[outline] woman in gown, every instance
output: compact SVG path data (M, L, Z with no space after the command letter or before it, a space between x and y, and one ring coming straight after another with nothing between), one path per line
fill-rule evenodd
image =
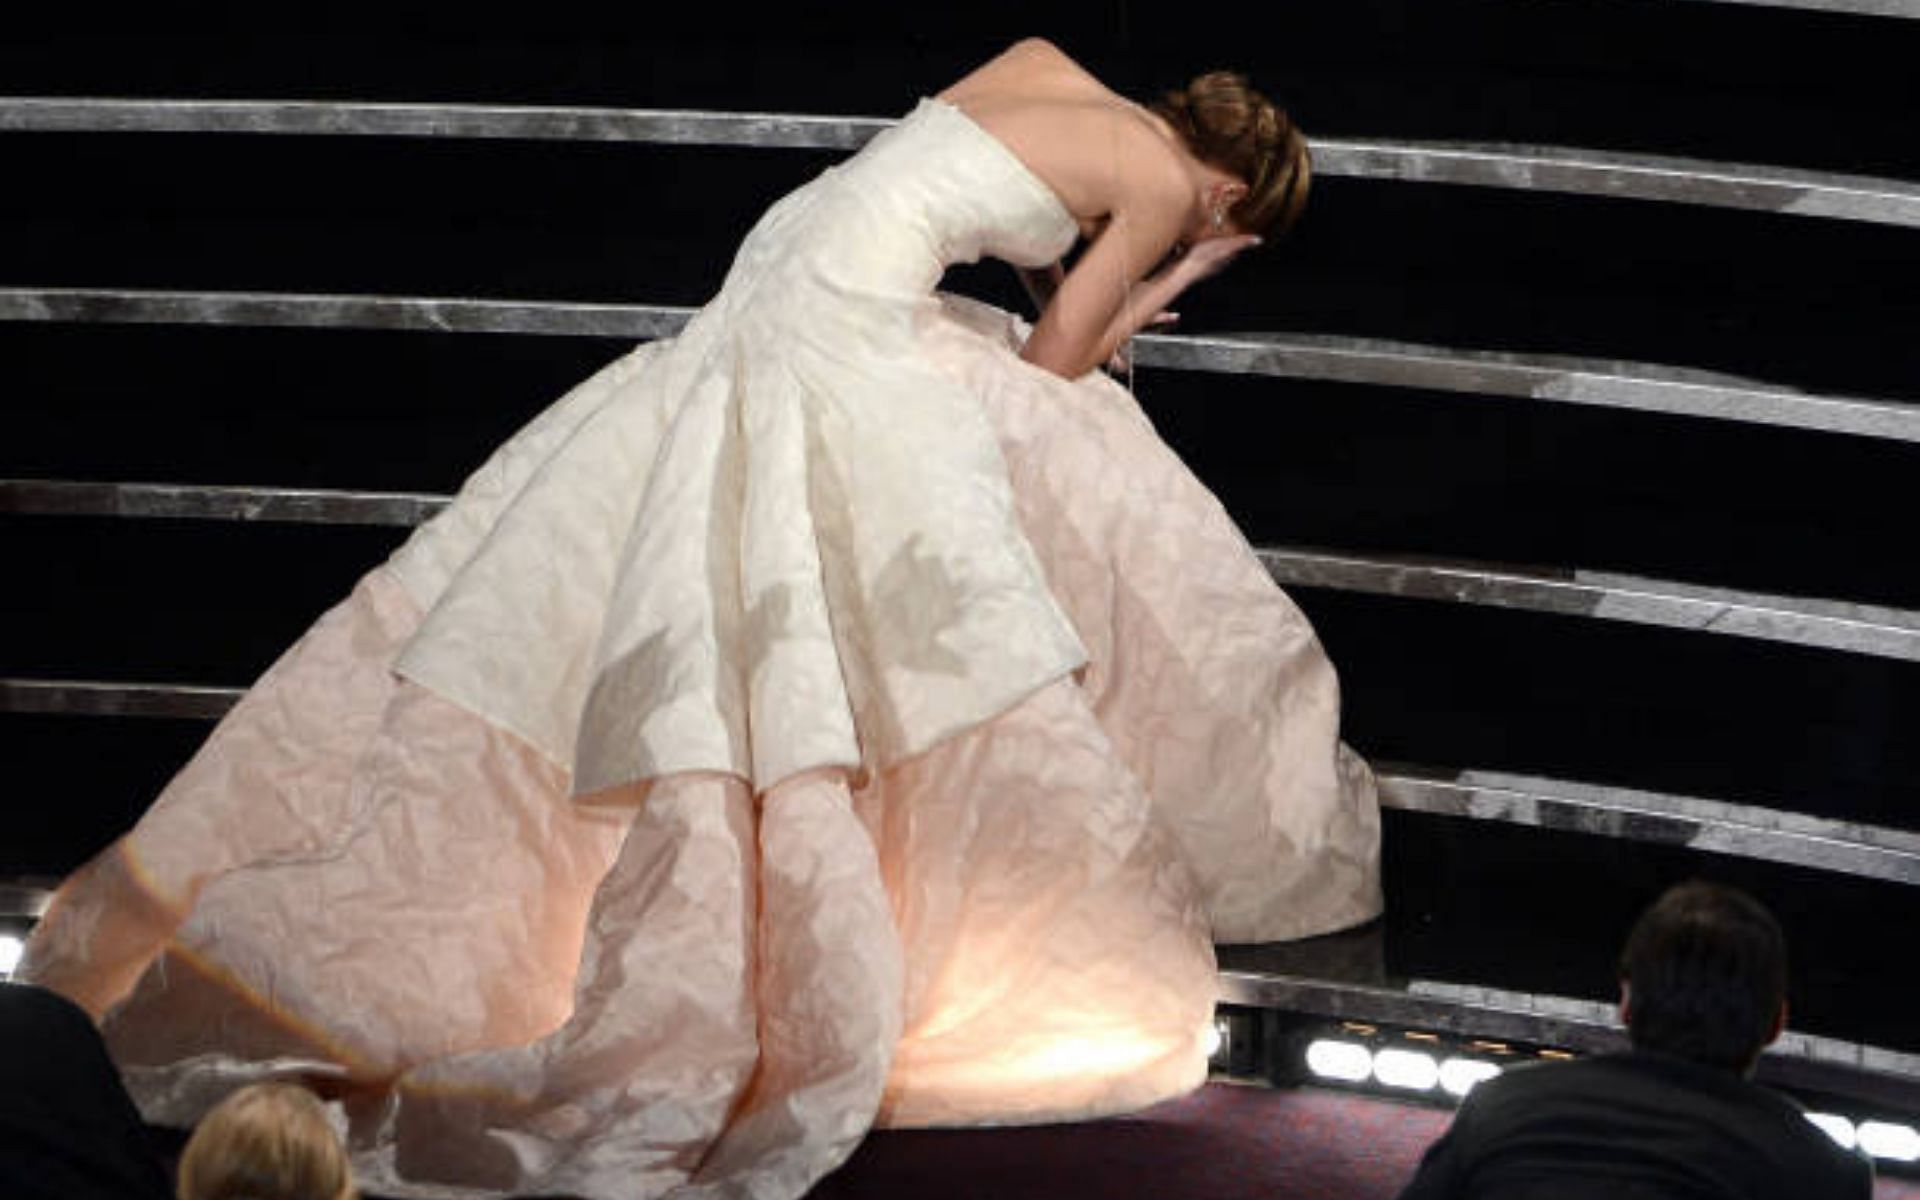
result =
M1369 772L1337 739L1337 681L1304 618L1274 586L1222 508L1159 440L1129 393L1095 370L1180 292L1295 215L1308 187L1305 144L1283 115L1233 76L1206 76L1150 111L1119 98L1044 41L1015 46L768 211L743 244L721 291L676 338L643 346L577 387L500 448L454 499L268 670L134 829L65 884L29 948L22 972L92 1010L148 1120L186 1125L242 1082L300 1077L344 1100L362 1187L384 1195L799 1196L873 1126L1049 1121L1131 1110L1190 1089L1204 1077L1215 942L1299 938L1377 914L1377 813ZM933 292L945 265L985 255L1046 269L1084 233L1090 240L1031 332L1005 313Z

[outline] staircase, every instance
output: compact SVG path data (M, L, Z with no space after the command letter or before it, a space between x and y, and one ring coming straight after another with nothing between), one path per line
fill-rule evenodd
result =
M1216 491L1315 624L1343 675L1347 737L1382 770L1389 914L1373 928L1287 947L1222 947L1222 1002L1271 1032L1340 1021L1582 1052L1614 1044L1612 957L1634 913L1671 882L1702 875L1748 887L1780 914L1794 952L1793 1030L1763 1062L1763 1077L1871 1116L1920 1115L1920 1021L1901 979L1920 921L1920 144L1920 4L1907 0L1376 0L1204 30L1186 13L1119 2L812 16L796 28L669 29L641 11L541 6L528 28L446 27L404 8L320 26L263 18L203 30L49 26L0 47L0 164L9 180L0 271L0 563L0 741L16 802L0 852L0 909L27 920L52 883L128 825L248 681L525 418L635 340L670 335L717 285L733 246L763 207L881 129L893 115L1017 35L1040 31L1136 94L1223 63L1272 81L1316 140L1315 198L1297 234L1186 299L1180 333L1139 339L1137 392L1165 436ZM950 286L1017 308L1005 271L963 268Z

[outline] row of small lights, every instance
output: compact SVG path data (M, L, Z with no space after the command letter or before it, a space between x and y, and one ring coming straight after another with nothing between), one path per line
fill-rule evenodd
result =
M1339 1083L1373 1083L1401 1092L1445 1092L1457 1100L1504 1069L1496 1061L1459 1054L1431 1054L1414 1046L1374 1046L1338 1037L1318 1037L1309 1043L1305 1061L1315 1077ZM1440 1044L1440 1039L1429 1033L1406 1033L1407 1041ZM1481 1048L1504 1055L1508 1048L1499 1043L1474 1043ZM1373 1025L1349 1025L1357 1034L1374 1035ZM1545 1058L1572 1058L1556 1050L1541 1050Z
M1504 1067L1489 1059L1455 1055L1441 1057L1409 1046L1386 1046L1376 1049L1358 1041L1323 1036L1308 1043L1304 1055L1307 1068L1318 1079L1347 1084L1376 1083L1387 1089L1416 1094L1431 1094L1438 1090L1460 1100L1477 1085L1502 1073ZM1903 1164L1920 1163L1920 1130L1902 1123L1872 1120L1855 1123L1843 1115L1810 1111L1806 1117L1844 1149L1859 1149L1877 1160ZM1562 1059L1574 1057L1559 1051L1541 1051L1541 1058ZM1438 1042L1433 1035L1409 1034L1413 1038Z

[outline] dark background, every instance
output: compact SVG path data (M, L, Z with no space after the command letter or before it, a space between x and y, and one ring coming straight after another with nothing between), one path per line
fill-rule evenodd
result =
M500 16L456 6L330 7L322 17L240 5L41 13L0 35L0 94L477 101L895 115L1021 34L1049 35L1114 85L1141 95L1215 64L1246 68L1318 136L1543 143L1920 180L1920 22L1667 0L1332 0L1272 6L1074 3L809 8L770 20L743 7L541 4ZM1914 515L1920 445L1488 397L1141 370L1136 388L1164 435L1221 496L1253 540L1569 567L1920 608ZM449 295L698 304L719 284L733 246L765 205L838 157L800 151L351 138L0 133L0 284ZM1920 230L1675 205L1323 177L1297 234L1181 302L1186 330L1315 332L1673 364L1823 391L1920 401ZM1608 782L1920 829L1920 664L1576 619L1310 590L1297 592L1342 670L1348 739L1377 759ZM0 476L451 490L492 445L623 345L584 338L17 323L0 326ZM1920 918L1917 890L1620 841L1389 813L1389 965L1407 973L1600 998L1609 994L1612 950L1634 912L1669 882L1699 874L1747 885L1781 912L1797 949L1796 1026L1920 1051L1920 1030L1887 970ZM395 530L14 516L0 518L0 676L243 684L399 541ZM0 873L57 877L130 823L205 733L196 722L0 715L10 814ZM954 287L1015 304L1003 269L956 270Z

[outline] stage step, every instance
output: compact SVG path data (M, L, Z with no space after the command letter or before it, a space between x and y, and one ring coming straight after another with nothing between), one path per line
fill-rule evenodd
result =
M1908 127L1920 95L1920 1L1639 4L1393 0L1288 8L1283 38L1204 29L1176 9L1020 8L1015 26L1074 30L1068 50L1135 94L1237 56L1282 90L1316 140L1317 194L1300 233L1183 300L1182 334L1138 340L1139 397L1162 434L1219 496L1318 629L1342 675L1347 736L1382 772L1389 911L1371 929L1288 947L1222 947L1222 1003L1590 1050L1611 1047L1611 955L1632 913L1671 882L1700 873L1750 888L1780 912L1796 952L1796 1030L1764 1064L1765 1077L1915 1111L1920 1038L1895 987L1901 931L1920 919L1920 560L1907 553L1920 427L1920 145ZM0 454L1 561L26 565L1 592L0 745L25 793L63 801L4 839L1 873L62 874L131 822L251 677L537 407L635 340L671 335L713 290L742 232L769 200L835 161L1006 38L976 9L806 12L805 28L678 32L658 9L579 19L562 5L502 27L335 20L197 30L169 15L161 52L135 25L86 20L0 44L0 110L0 154L26 186L6 199L14 256L0 287L0 340L13 436ZM950 273L954 289L1011 306L1014 284L982 267ZM0 887L2 919L31 895Z
M1263 545L1255 551L1275 581L1283 585L1481 605L1715 633L1920 662L1920 612L1833 600L1764 594L1568 568L1527 568ZM284 487L21 479L0 479L0 513L18 514L412 527L433 516L449 501L445 495Z
M801 149L853 150L895 122L887 118L778 113L539 106L276 100L160 100L0 96L0 132L306 135L625 143ZM1314 140L1314 171L1318 178L1364 178L1641 199L1920 227L1920 185L1897 180L1764 166L1535 146L1403 142L1333 137Z
M1263 332L1233 335L1144 335L1134 340L1137 366L1222 375L1311 380L1529 399L1545 404L1568 404L1731 421L1920 443L1920 403L1815 393L1709 372L1663 365L1444 347L1330 335ZM676 334L695 310L687 306L498 300L471 298L132 289L0 287L0 321L108 324L180 324L249 327L484 333L646 340Z
M1571 781L1534 778L1501 772L1377 763L1381 804L1391 809L1621 839L1786 864L1909 885L1920 885L1920 832L1707 799ZM238 687L20 678L0 678L0 714L217 720L244 694Z
M1381 927L1375 926L1295 943L1219 947L1222 1004L1340 1022L1356 1022L1457 1037L1512 1042L1582 1054L1614 1052L1628 1045L1613 1002L1398 976L1385 970ZM1789 1030L1762 1056L1756 1075L1761 1081L1786 1089L1817 1092L1907 1111L1920 1110L1920 1053Z

